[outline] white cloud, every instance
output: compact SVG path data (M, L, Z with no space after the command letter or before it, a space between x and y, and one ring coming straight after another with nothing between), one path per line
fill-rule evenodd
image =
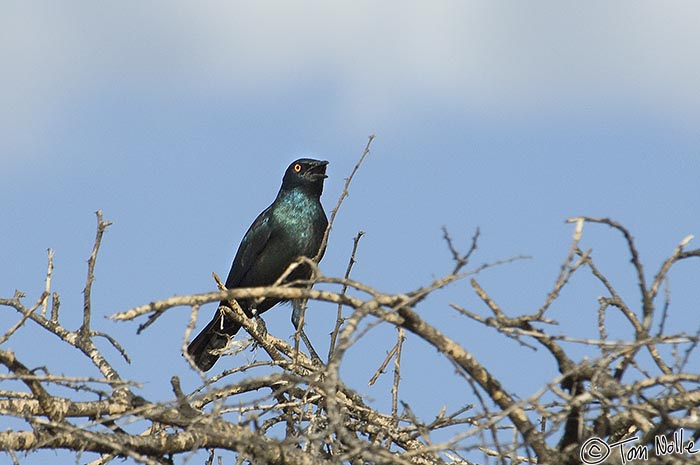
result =
M414 100L428 104L433 100L461 105L478 104L498 112L535 105L575 105L582 102L604 102L616 98L642 101L668 112L690 113L694 118L700 105L700 59L700 30L697 26L700 3L635 1L547 2L335 2L310 1L294 2L172 2L104 4L26 3L5 6L0 23L0 55L2 59L0 125L3 145L11 148L37 144L47 125L59 122L63 104L82 95L122 86L178 92L189 89L197 92L261 94L317 80L333 83L350 116L366 101L387 117L396 118L395 110Z

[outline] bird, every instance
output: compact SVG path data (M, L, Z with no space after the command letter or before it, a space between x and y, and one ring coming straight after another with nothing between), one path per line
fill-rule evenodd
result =
M302 158L291 163L285 171L280 189L272 204L260 213L246 232L237 250L225 284L227 289L272 285L298 257L322 258L325 251L324 238L328 223L327 217L320 200L323 189L328 161ZM197 367L203 371L210 370L220 357L219 352L238 331L241 326L217 309L213 318L201 332L190 343L187 350ZM276 298L266 298L261 301L257 299L239 299L238 303L249 318L257 317L284 300ZM313 270L306 264L300 264L285 278L284 283L310 279ZM292 324L299 330L301 302L293 301ZM314 360L318 358L302 329L300 333ZM226 301L220 301L219 306L230 306Z

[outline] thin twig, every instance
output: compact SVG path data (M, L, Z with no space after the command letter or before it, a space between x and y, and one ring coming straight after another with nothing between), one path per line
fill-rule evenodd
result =
M392 395L392 415L396 420L396 426L398 426L398 404L401 360L402 350L403 344L406 338L405 335L405 331L401 326L397 330L397 334L396 355L394 359L394 377L391 391Z
M621 232L627 242L628 248L632 257L631 261L637 274L638 284L642 298L643 308L643 319L642 326L648 331L652 320L653 304L650 298L651 294L647 292L647 284L644 275L644 270L642 265L631 233L623 226L619 223L608 218L579 217L568 220L569 222L582 220L588 222L603 224L607 225Z
M336 345L337 337L344 320L342 314L343 304L338 304L336 321L335 326L331 334L331 338L328 356L329 361L332 356ZM353 239L353 246L351 254L344 276L344 281L349 279L352 268L356 262L356 254L360 239L365 233L361 229ZM349 285L346 281L342 286L341 293L342 295L346 295Z
M681 257L687 258L690 255L684 255L684 247L695 237L692 235L688 235L678 245L671 256L665 260L655 277L649 292L649 297L652 301L656 296L661 283L665 280L672 265L681 259Z
M344 187L338 200L336 205L331 212L330 218L319 250L313 259L317 264L325 250L329 235L337 214L344 200L349 194L349 187L355 175L366 157L370 152L370 148L372 143L375 138L375 134L371 134L368 138L368 140L363 152L353 169L350 175L346 178Z
M375 385L374 384L384 371L388 365L391 359L394 357L398 350L398 341L387 354L385 358L368 382L369 386Z
M103 215L101 210L96 211L97 221L97 230L94 244L91 255L88 261L88 270L86 284L83 292L84 296L83 313L83 321L80 330L80 334L85 338L89 337L90 333L91 303L91 290L94 279L94 272L97 256L103 235L107 227L113 223L103 221Z
M560 268L560 271L553 288L548 295L544 303L537 312L537 316L541 317L558 297L561 290L567 283L573 273L582 262L579 260L576 265L572 265L571 263L578 249L578 244L581 238L584 222L584 218L571 218L566 222L575 222L576 226L574 231L572 243L568 253Z
M455 267L452 272L453 275L459 273L462 268L467 265L471 256L477 248L478 239L480 235L480 228L477 227L471 241L470 249L464 254L460 253L455 246L453 241L446 227L442 226L443 233L443 237L446 242L455 262Z
M46 318L48 303L48 297L51 292L51 284L52 274L54 267L53 260L54 252L50 247L48 250L48 264L46 277L45 282L45 291L46 297L42 303L42 308L41 315Z

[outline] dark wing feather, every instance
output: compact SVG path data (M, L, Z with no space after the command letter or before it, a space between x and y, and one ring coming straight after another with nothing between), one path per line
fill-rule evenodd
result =
M228 289L234 288L239 286L256 262L257 258L265 248L271 236L272 230L270 223L270 217L271 205L260 214L249 228L241 242L233 262L225 284Z
M238 249L225 285L228 289L238 287L240 283L253 268L259 255L265 248L271 236L271 228L269 222L270 206L256 218L246 233ZM213 319L209 323L188 346L188 351L198 367L205 371L209 370L220 357L210 352L214 349L220 349L225 347L229 336L235 335L241 327L230 319L222 319L219 312L215 312ZM229 305L222 301L220 305Z

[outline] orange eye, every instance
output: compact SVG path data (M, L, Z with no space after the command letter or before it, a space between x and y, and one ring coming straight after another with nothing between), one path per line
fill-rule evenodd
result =
M297 163L296 163L293 168L293 170L297 173L301 172L302 168L301 164Z

